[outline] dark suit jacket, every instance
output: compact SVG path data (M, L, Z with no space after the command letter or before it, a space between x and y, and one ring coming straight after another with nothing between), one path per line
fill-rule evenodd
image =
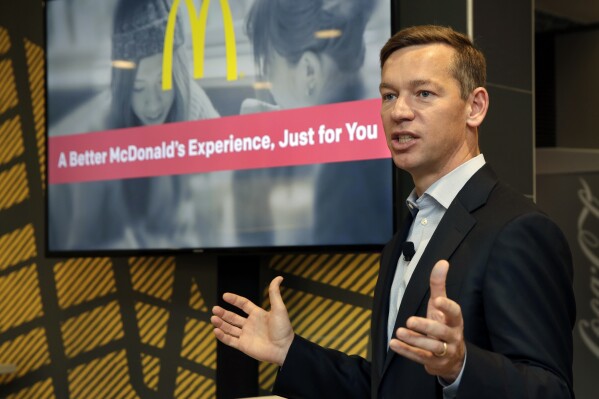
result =
M396 328L413 315L425 316L429 294L429 277L434 264L441 259L447 259L450 264L446 285L448 297L460 304L463 313L467 358L457 397L478 399L559 398L572 398L572 329L575 318L571 255L566 241L558 227L535 207L531 201L499 182L489 166L484 166L467 183L452 203L435 231L412 276L399 309ZM372 362L320 347L296 335L275 383L274 393L291 398L394 398L425 399L442 398L442 389L435 376L428 375L423 366L387 350L386 331L390 288L401 249L411 223L409 219L382 251L379 276L375 290L371 324Z

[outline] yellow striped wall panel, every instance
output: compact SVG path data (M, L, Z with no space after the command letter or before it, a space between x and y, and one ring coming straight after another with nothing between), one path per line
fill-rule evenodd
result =
M260 362L259 367L259 388L265 391L271 391L274 385L275 380L278 369L278 366L270 363Z
M43 311L39 287L36 265L32 265L13 272L3 277L0 277L0 292L2 296L0 300L0 334L6 331L43 316Z
M303 337L322 346L342 351L342 352L367 357L369 339L371 310L339 301L302 291L282 287L282 297L287 307L294 331ZM277 366L261 362L259 366L259 385L262 390L271 390L276 376ZM268 293L265 289L263 306L269 309Z
M46 168L45 147L46 143L45 134L45 105L44 90L45 86L44 69L44 54L43 49L39 46L26 39L25 38L24 43L28 69L29 82L36 134L37 150L37 156L40 168L40 173L42 184L42 188L45 188L45 174Z
M192 372L183 368L178 369L175 392L175 398L211 399L216 398L216 385L215 380Z
M0 210L7 209L24 201L28 198L30 194L27 177L26 168L24 163L20 163L0 174Z
M62 262L56 263L54 267L54 275L56 283L57 294L59 305L62 309L103 297L109 294L116 292L116 286L114 274L112 268L112 261L108 258L74 258Z
M8 32L8 30L0 26L0 55L3 55L9 51L11 46L10 39Z
M37 255L33 225L29 224L24 227L7 234L0 236L0 271L31 259Z
M144 381L145 385L149 388L155 391L158 389L158 385L160 368L160 359L156 357L145 354L143 354L141 359L142 363L142 369Z
M11 60L0 60L0 115L18 104L18 99L13 66Z
M288 308L290 317L295 330L299 334L323 346L349 353L367 357L369 338L371 310L344 303L338 300L323 297L310 292L296 291L282 287L283 298ZM274 274L289 274L307 280L345 290L352 293L372 297L374 292L379 266L379 254L308 254L306 255L279 255L272 258L269 267ZM277 366L261 362L259 366L259 386L263 391L271 390L276 376ZM264 306L268 307L267 291L264 292L265 301Z
M160 348L164 348L167 329L167 325L169 314L166 309L147 304L138 301L135 305L136 313L141 342L154 347Z
M81 353L89 351L123 338L123 327L121 319L119 306L117 302L110 302L108 305L99 307L74 317L70 318L61 324L65 353L66 357L74 357Z
M46 379L46 380L38 382L13 394L6 396L6 399L33 399L31 398L40 399L55 399L54 388L51 379Z
M176 262L174 257L158 257L154 258L146 257L141 257L137 258L130 258L129 261L133 288L137 291L165 301L171 301L172 293L174 278L174 274Z
M130 383L129 372L125 351L111 353L106 356L91 361L68 371L69 388L70 398L75 399L109 398L130 399L138 398L138 396Z
M192 318L188 318L185 327L181 356L194 362L205 366L212 369L216 369L216 339L213 334L212 324Z
M16 365L16 372L12 374L0 375L0 385L17 378L22 377L28 373L37 370L42 366L50 364L50 360L47 341L44 329L38 328L13 339L0 344L0 362L4 363Z
M24 153L24 147L20 117L18 115L7 120L0 125L0 165L5 164L20 156Z
M339 350L351 354L355 354L366 357L369 337L370 319L370 311L303 293L286 294L291 304L296 303L300 309L294 307L290 309L290 316L296 332L300 335L323 346ZM269 364L261 364L259 371L259 381L261 389L270 390L276 376L277 367ZM306 308L302 309L305 304Z
M271 268L276 271L288 273L303 278L365 295L373 296L378 270L379 254L322 254L320 255L282 255L273 257Z
M190 301L189 305L192 309L201 311L208 312L208 307L207 309L206 303L194 277L193 279L191 291Z

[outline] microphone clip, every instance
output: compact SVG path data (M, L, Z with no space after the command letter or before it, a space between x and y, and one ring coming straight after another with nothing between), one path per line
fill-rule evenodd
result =
M402 253L404 257L404 260L408 262L411 261L411 260L414 255L416 251L415 250L414 243L410 241L407 241L402 244Z

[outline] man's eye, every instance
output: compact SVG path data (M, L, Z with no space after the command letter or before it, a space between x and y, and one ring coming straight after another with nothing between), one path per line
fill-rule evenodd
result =
M385 102L386 101L392 100L396 98L395 94L389 93L385 93L383 95L382 93L382 98Z
M429 91L424 90L419 92L420 97L427 98L431 96L433 94Z

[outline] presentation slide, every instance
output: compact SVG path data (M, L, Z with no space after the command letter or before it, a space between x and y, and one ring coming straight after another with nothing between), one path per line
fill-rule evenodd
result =
M46 9L47 48L48 172L48 248L50 252L267 249L323 247L373 247L383 245L393 234L393 168L380 119L378 52L390 34L389 0L304 0L300 2L277 0L112 0L97 2L48 1Z

